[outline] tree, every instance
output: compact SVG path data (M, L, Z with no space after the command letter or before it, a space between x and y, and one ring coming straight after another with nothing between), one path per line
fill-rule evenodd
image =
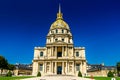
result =
M6 76L11 77L12 75L11 71L9 71Z
M114 77L114 76L113 72L109 71L107 75L109 77Z
M15 68L16 67L12 64L8 64L8 70L12 70L12 72Z
M118 62L116 66L117 68L117 73L119 77L120 75L120 62Z
M1 74L2 76L3 69L7 69L8 67L8 65L7 67L8 63L6 59L2 56L0 56L0 64Z
M78 73L78 77L82 77L82 73L79 71Z
M41 73L39 71L37 75L39 78L41 75Z

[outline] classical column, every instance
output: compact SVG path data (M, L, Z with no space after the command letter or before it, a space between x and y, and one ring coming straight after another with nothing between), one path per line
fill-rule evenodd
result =
M50 55L51 57L51 46L49 50Z
M50 60L50 74L52 71L52 62Z
M45 66L44 67L45 71L44 71L46 74L46 63L45 61Z
M47 48L45 57L46 56L47 58L48 50L48 46Z
M43 72L45 72L45 68L44 70L45 66L45 62L43 62Z
M64 56L64 47L62 45L62 56Z
M65 49L67 57L68 57L68 47L66 45L66 51Z
M53 45L51 48L51 56L53 56Z
M65 71L64 70L64 62L62 62L62 73L63 75Z
M82 60L80 66L81 73L83 73L82 68L83 67L82 64Z
M76 73L76 62L74 62L74 73Z
M51 60L51 73L53 73L53 62Z
M57 74L57 62L55 62L55 74Z
M84 60L83 65L83 72L85 75L86 71L86 62Z
M68 63L68 74L69 72L69 61Z
M68 69L67 60L66 63L66 72L65 72L67 75Z
M72 57L74 57L74 50L72 46Z
M39 68L39 66L38 62L33 62L33 70L32 75L36 76L39 70L38 66Z
M54 47L52 47L52 57L54 53Z
M57 47L55 45L55 55L57 58Z
M73 75L74 73L74 67L75 69L74 64L74 60L73 63L72 70L73 68L72 72L73 70Z

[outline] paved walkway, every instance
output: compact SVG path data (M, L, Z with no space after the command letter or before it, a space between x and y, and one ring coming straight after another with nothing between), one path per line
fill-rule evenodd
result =
M58 75L56 76L46 76L33 78L21 79L22 80L95 80L93 79L84 78L72 76L62 76Z

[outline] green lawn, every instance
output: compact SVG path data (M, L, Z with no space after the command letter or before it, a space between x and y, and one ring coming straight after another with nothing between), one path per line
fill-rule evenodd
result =
M111 80L111 78L109 77L94 77L95 80ZM117 77L116 80L120 80L120 78Z
M17 80L27 78L31 78L33 76L21 76L9 77L1 77L0 75L0 80Z

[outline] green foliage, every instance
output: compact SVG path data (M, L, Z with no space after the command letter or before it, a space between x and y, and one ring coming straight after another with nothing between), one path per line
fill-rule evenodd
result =
M109 71L107 75L109 77L114 77L114 76L113 72Z
M6 76L11 77L12 75L11 71L9 71Z
M12 77L0 76L0 80L19 80L27 78L32 78L34 76L16 76Z
M37 75L39 78L41 75L41 73L39 71Z
M95 80L111 80L111 77L94 77ZM120 78L119 77L115 77L116 80L120 80ZM92 77L88 77L86 78L90 78ZM92 79L91 78L91 80L92 80Z
M117 68L117 73L119 77L120 75L120 62L118 62L116 66Z
M2 56L0 56L0 65L1 73L0 73L2 76L3 69L7 69L8 68L7 64L8 66L8 63L6 59Z
M82 73L79 71L78 73L78 77L82 77Z
M8 67L7 68L8 63L6 59L2 56L0 56L0 69L7 69Z
M11 64L8 64L8 70L14 70L15 68L15 66Z

